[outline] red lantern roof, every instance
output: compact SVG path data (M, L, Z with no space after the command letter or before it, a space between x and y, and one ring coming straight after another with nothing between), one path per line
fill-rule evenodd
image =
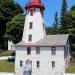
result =
M44 4L41 3L41 0L32 0L26 4L25 9L34 8L39 8L43 10L45 9Z
M31 2L37 3L37 4L41 3L41 0L31 0Z

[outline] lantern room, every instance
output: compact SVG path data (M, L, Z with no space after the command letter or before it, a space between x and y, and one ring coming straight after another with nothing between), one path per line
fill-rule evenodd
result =
M44 4L40 1L42 0L32 0L26 4L25 8L26 10L32 8L40 8L41 12L42 11L45 9Z

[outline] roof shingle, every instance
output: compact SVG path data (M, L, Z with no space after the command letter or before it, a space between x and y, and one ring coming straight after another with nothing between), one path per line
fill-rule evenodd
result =
M27 43L23 42L23 41L17 44L16 45L16 46L20 45L18 46L65 46L69 36L69 34L61 34L63 35L57 34L59 35L47 35L42 39L41 39L35 43Z

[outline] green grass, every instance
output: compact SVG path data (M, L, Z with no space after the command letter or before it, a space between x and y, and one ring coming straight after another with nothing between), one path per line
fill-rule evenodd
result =
M2 61L0 61L0 72L15 72L15 62Z
M3 61L0 61L0 72L15 72L15 62L11 62L5 61L1 60ZM66 69L66 73L75 73L75 62L71 62L70 66L68 66L70 67Z
M8 51L3 50L5 51L0 51L0 56L12 56L10 55L14 56L15 55L15 51L14 50Z
M66 69L66 73L75 73L75 62L71 62L70 66L68 66L70 67Z

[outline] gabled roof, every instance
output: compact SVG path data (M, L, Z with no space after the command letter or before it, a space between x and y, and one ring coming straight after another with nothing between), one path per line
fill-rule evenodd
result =
M27 43L23 42L23 41L15 45L18 46L65 46L67 42L69 35L70 34L61 34L63 35L57 34L59 35L47 35L42 39L38 41L35 43Z

